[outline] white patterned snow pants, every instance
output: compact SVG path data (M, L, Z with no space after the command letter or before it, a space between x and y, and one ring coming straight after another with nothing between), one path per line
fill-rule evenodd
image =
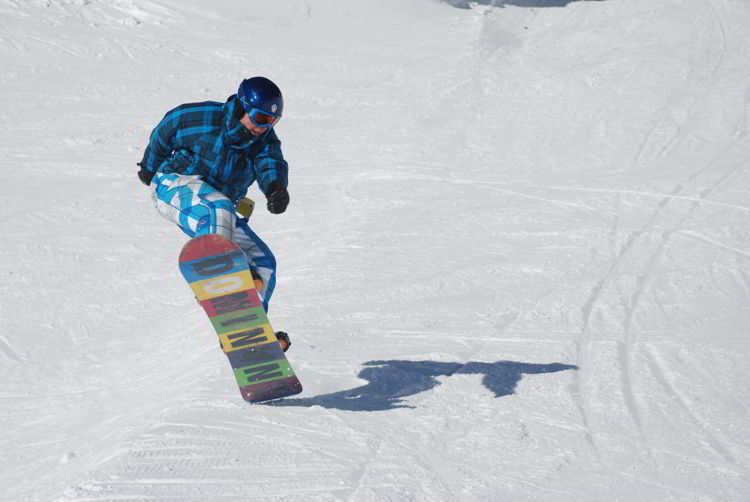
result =
M206 234L217 234L233 241L245 251L250 269L255 271L262 277L264 284L259 293L266 311L276 283L276 262L271 250L249 227L247 219L237 217L234 206L230 199L196 175L182 175L175 173L157 173L152 180L152 198L157 210L164 218L177 224L188 236L193 237Z

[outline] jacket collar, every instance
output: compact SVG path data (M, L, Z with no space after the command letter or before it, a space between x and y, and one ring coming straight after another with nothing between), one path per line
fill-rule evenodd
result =
M238 102L235 95L231 95L223 106L222 110L224 114L224 130L223 132L225 145L231 148L240 149L245 149L249 147L264 136L253 136L235 116L236 109Z

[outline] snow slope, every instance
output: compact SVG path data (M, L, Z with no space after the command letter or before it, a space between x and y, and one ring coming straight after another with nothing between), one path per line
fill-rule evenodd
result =
M191 500L740 501L750 499L750 340L750 124L750 4L739 0L653 0L463 2L459 0L215 0L0 0L0 157L4 194L0 210L0 492L7 501ZM266 74L284 89L287 112L278 129L291 170L291 204L284 216L269 215L260 203L251 223L277 253L281 278L269 315L275 328L290 331L294 343L289 356L306 390L297 398L254 407L242 401L210 326L177 271L177 256L186 237L158 216L135 172L149 133L166 111L183 102L226 99L243 77Z

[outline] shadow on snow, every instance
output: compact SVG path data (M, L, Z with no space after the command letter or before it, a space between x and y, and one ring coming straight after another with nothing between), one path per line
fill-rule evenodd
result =
M402 398L432 389L441 383L435 377L459 374L483 374L482 384L497 397L513 394L516 386L524 374L533 374L548 373L576 369L576 366L558 363L544 364L533 364L508 361L500 361L492 363L470 362L465 364L444 362L391 360L389 361L372 361L365 363L366 368L361 371L358 376L370 382L360 387L310 398L289 399L267 403L272 406L320 406L325 408L355 411L380 411L401 408L414 408L402 403Z
M476 5L482 5L498 7L512 6L540 8L549 7L564 7L571 3L581 1L606 1L604 0L439 0L454 7L465 9L470 9Z

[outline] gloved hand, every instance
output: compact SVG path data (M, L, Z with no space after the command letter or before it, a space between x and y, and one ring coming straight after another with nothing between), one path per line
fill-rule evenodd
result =
M142 169L138 172L138 176L141 182L147 186L149 186L155 174L155 173L144 168L142 163L137 164Z
M275 181L270 184L266 194L268 211L274 214L280 214L284 212L289 204L290 198L288 191L281 181Z

